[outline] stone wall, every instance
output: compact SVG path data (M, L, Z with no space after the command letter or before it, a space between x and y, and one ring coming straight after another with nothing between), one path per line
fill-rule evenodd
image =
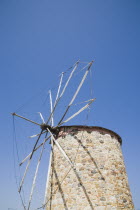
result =
M121 138L117 134L110 130L98 127L74 126L66 126L61 128L58 135L57 140L73 163L75 167L75 169L71 167L69 163L62 154L59 150L55 144L54 146L53 159L52 164L49 183L46 209L48 210L52 209L57 210L65 209L80 210L88 210L92 209L99 210L110 210L129 209L133 210L134 208L130 191L121 149Z

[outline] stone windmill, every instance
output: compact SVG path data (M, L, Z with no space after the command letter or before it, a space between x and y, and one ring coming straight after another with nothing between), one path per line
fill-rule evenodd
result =
M86 109L93 103L95 99L88 100L86 105L81 108L70 117L65 120L65 118L70 108L73 104L92 66L93 61L89 63L85 66L86 70L74 94L62 116L57 125L55 127L54 124L53 116L59 102L64 94L70 81L78 66L81 61L77 61L72 70L64 86L61 91L62 80L64 73L61 76L55 101L53 106L51 92L50 93L50 99L51 113L46 123L41 113L40 116L42 120L42 125L12 112L13 117L16 116L40 126L41 130L39 134L32 136L37 138L32 151L20 164L20 166L27 161L27 165L19 186L19 192L20 194L24 184L25 178L35 152L40 148L41 150L38 162L36 168L28 204L27 207L22 201L24 210L30 210L34 189L36 184L36 180L45 145L50 138L51 148L48 170L44 202L38 209L57 210L65 209L82 210L80 209L88 210L92 209L99 210L104 210L134 209L130 190L128 184L127 176L123 159L121 148L122 141L120 136L111 130L105 128L92 126L65 126L64 124L79 114ZM42 135L44 135L44 140L38 144Z

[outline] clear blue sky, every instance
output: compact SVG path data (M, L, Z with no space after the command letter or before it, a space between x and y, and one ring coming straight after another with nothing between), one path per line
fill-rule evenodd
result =
M92 108L89 125L92 125L105 127L118 133L123 138L123 152L130 185L136 209L140 208L140 143L140 98L139 98L140 84L140 0L76 0L67 1L65 0L54 1L42 0L0 0L0 95L1 99L0 106L0 115L1 127L0 138L1 142L0 151L0 163L1 167L0 178L0 209L5 210L11 208L20 210L18 206L18 197L13 170L12 135L12 118L9 113L14 111L42 88L46 85L46 93L49 88L55 86L59 74L73 64L79 58L84 61L96 60L93 66L93 84L94 96L98 99ZM77 119L76 123L80 124Z

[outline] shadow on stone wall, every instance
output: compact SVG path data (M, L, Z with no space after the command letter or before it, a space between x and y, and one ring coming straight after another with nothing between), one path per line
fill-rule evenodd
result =
M96 168L101 177L101 179L105 181L105 179L100 170L96 162L88 150L82 143L82 141L75 136L74 137L80 145L81 147L82 145L82 147L86 152L92 161Z
M57 181L59 191L61 195L63 202L65 210L69 210L68 209L65 198L64 193L62 189L61 184L59 180L58 175L55 169L55 166L53 170L54 171L55 177Z

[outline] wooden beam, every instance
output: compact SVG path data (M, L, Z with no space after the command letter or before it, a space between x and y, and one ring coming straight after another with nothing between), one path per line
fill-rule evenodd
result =
M42 125L31 120L19 115L15 113L10 113L14 116L16 116L30 122L37 125L41 126Z

